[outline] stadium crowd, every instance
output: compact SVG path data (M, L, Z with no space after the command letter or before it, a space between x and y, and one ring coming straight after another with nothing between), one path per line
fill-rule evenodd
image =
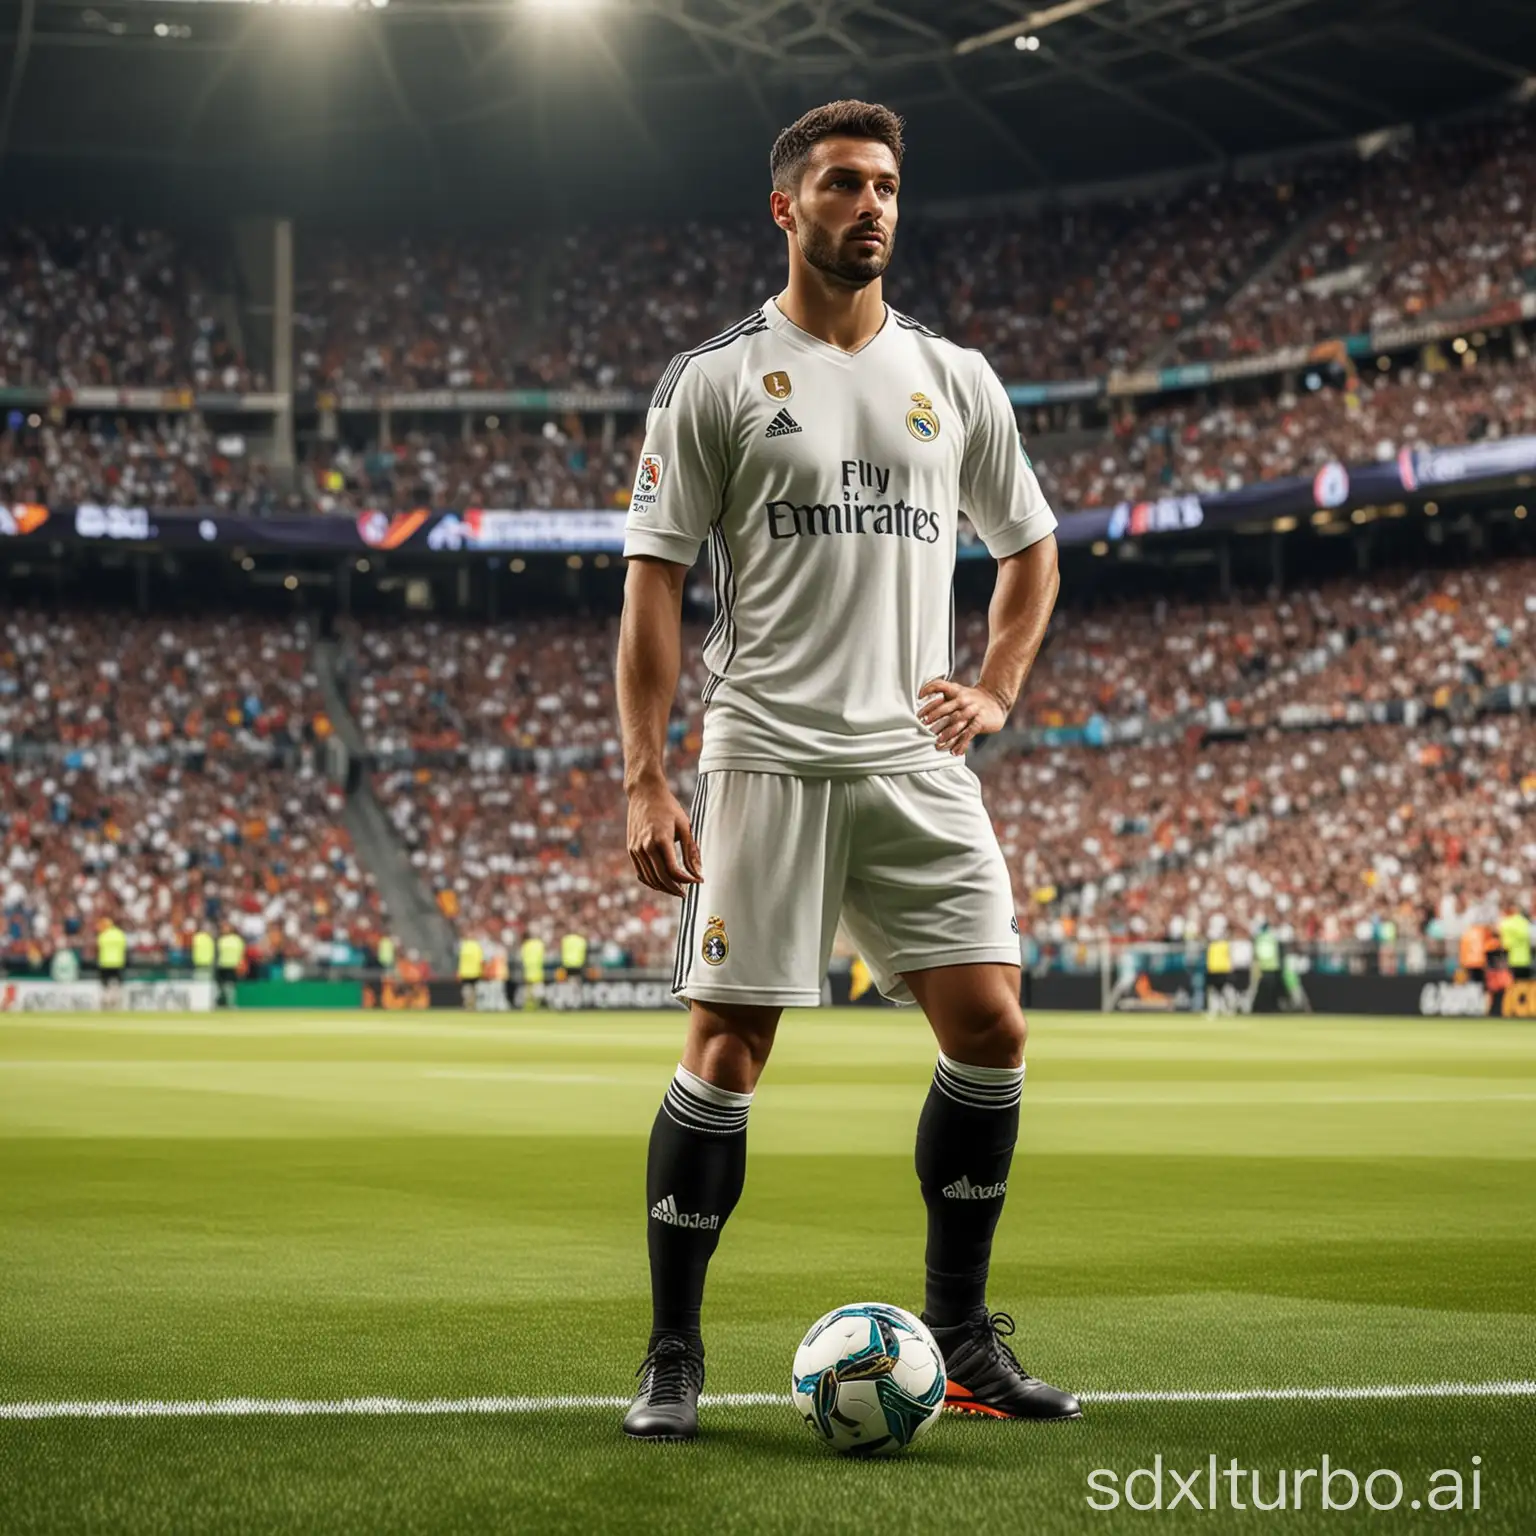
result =
M1485 307L1518 296L1536 286L1536 133L1530 113L1460 124L1354 166L1346 193L1307 226L1296 248L1241 289L1221 311L1179 335L1176 353L1185 361L1258 355L1325 337L1355 334L1425 316L1449 306Z
M889 284L891 302L969 345L983 345L1004 376L1025 379L1079 377L1166 360L1237 357L1422 316L1448 305L1485 305L1521 294L1536 280L1536 133L1525 111L1441 126L1375 154L1315 154L1281 173L1192 183L1170 191L943 220L909 208ZM762 220L497 235L300 234L295 293L295 386L304 392L575 387L649 389L671 357L756 308L781 280L778 246ZM235 286L205 238L123 228L13 224L0 237L0 387L31 384L260 389L225 321Z
M286 510L304 510L311 504L306 497L279 488L267 463L252 452L243 434L215 432L200 414L47 419L34 413L35 427L17 411L18 422L0 436L0 502L33 503L54 506L93 503L156 509L198 507L261 515Z
M1142 730L1164 722L1228 727L1323 724L1350 716L1354 706L1417 703L1421 711L1449 709L1458 698L1536 678L1536 561L1523 557L1469 570L1382 572L1368 579L1342 579L1278 596L1251 593L1205 603L1152 600L1103 608L1060 608L1013 717L1014 725L1051 728L1090 727L1088 739L1113 740L1115 727ZM987 634L983 615L964 616L956 634L960 670L979 663Z
M1450 125L1364 161L1352 155L1315 155L1282 174L1192 183L1172 192L943 221L909 211L888 285L891 303L967 345L982 345L1005 378L1076 378L1155 363L1248 355L1425 315L1451 303L1491 303L1526 290L1536 272L1536 136L1524 114ZM546 242L333 243L310 270L305 296L303 388L651 387L670 356L741 318L779 286L778 251L759 220L712 227L691 224L624 230L583 229Z
M980 346L1006 379L1075 378L1172 361L1244 356L1438 312L1470 313L1536 288L1536 132L1528 112L1441 127L1368 158L1318 154L1281 174L1194 184L1159 194L941 220L910 210L888 286L892 302L966 345ZM294 323L297 390L344 396L381 389L650 388L670 357L744 315L778 284L779 258L770 231L752 221L544 235L301 238ZM308 438L296 482L267 468L263 443L209 427L199 415L71 417L57 400L46 415L13 411L0 440L0 496L14 502L213 506L236 512L397 510L415 506L617 507L627 499L642 423L622 415L616 436L582 417L416 421L389 435ZM1536 430L1530 367L1523 344L1515 361L1429 353L1400 371L1306 393L1271 383L1116 415L1103 439L1060 450L1038 435L1064 418L1027 423L1046 492L1066 510L1307 472L1328 459L1380 461L1402 447ZM230 333L236 286L209 239L140 229L15 224L0 233L0 387L110 385L234 391L265 387Z
M65 746L163 746L263 753L319 740L331 733L309 654L312 638L305 624L237 616L214 618L144 618L95 609L64 611L21 608L0 618L0 751L16 745L53 743Z
M279 958L308 959L343 939L368 947L382 927L380 898L341 824L342 794L320 774L320 745L331 732L310 658L311 637L304 625L249 618L136 618L102 610L64 611L16 609L0 620L0 960L32 962L67 944L89 955L98 923L112 918L126 931L134 955L182 950L196 926L229 923L246 938L252 965Z
M643 436L642 422L624 417L606 446L601 424L575 415L518 426L495 417L478 420L472 432L410 428L388 444L310 441L297 487L285 489L242 434L217 432L191 413L177 416L43 419L0 433L0 501L58 505L95 501L153 508L204 506L250 514L306 510L332 513L441 507L617 509L626 505ZM1264 479L1309 474L1331 459L1352 464L1388 461L1401 450L1536 433L1536 365L1529 357L1464 359L1435 350L1425 364L1309 390L1254 391L1244 401L1185 398L1179 404L1124 410L1098 440L1057 453L1050 437L1030 437L1032 459L1047 496L1062 511L1184 493L1212 494Z
M1187 493L1212 494L1263 480L1312 473L1329 461L1358 464L1389 461L1403 448L1440 446L1536 432L1536 363L1526 358L1403 369L1396 373L1361 377L1343 387L1260 395L1243 404L1190 402L1125 413L1102 441L1058 456L1037 445L1031 455L1048 498L1062 509L1111 506L1121 501Z
M264 390L267 380L250 368L214 304L215 290L196 242L161 231L104 225L38 225L22 223L0 227L0 389L39 385L72 389L87 386L186 388L220 391Z
M420 507L566 509L622 508L626 506L643 438L643 424L631 423L605 449L600 428L589 429L578 416L524 431L497 423L466 435L441 431L409 431L387 446L313 443L306 458L306 491L321 512L354 512L366 509L409 510Z
M527 932L552 943L562 933L577 932L641 965L668 965L675 936L677 902L638 884L625 849L625 802L620 761L614 756L592 764L524 774L469 768L399 768L376 774L373 789L407 849L415 871L459 932L487 939L513 953Z
M1095 834L1056 868L1081 880L1069 901L1057 908L1040 899L1053 891L1049 859L1031 867L1046 883L1033 887L1038 910L1030 927L1040 940L1104 933L1173 940L1219 932L1251 933L1265 922L1296 938L1329 942L1369 939L1385 919L1403 936L1441 937L1456 932L1458 918L1475 909L1503 908L1510 900L1529 910L1536 880L1536 727L1528 716L1489 716L1472 724L1421 731L1385 726L1295 736L1276 732L1256 749L1261 770L1243 786L1259 791L1246 815L1199 826L1204 840L1188 835L1182 819L1151 834L1162 859L1137 869L1129 856L1146 837L1133 841L1107 876L1092 860L1114 846ZM1137 777L1163 778L1164 789L1188 804L1176 762L1148 763ZM1199 755L1214 767L1231 747L1216 746ZM1205 763L1181 765L1199 773Z
M1466 897L1472 848L1482 863L1502 848L1501 881L1535 835L1515 823L1536 808L1530 729L1520 718L1471 715L1483 691L1536 676L1536 561L1513 560L1467 570L1404 572L1222 603L1151 602L1060 613L1013 724L1182 723L1178 736L1098 750L1074 745L981 758L984 786L1022 905L1029 900L1046 938L1077 922L1119 924L1119 931L1178 935L1219 908L1185 911L1199 869L1242 868L1255 893L1240 910L1290 922L1335 911L1328 933L1350 932L1386 900L1402 932L1421 931L1448 890ZM353 636L355 712L376 747L422 753L380 770L373 785L423 880L458 927L513 949L525 927L549 939L572 928L617 945L640 963L669 964L675 911L635 881L622 847L625 813L612 688L613 624L562 618L489 629L436 624L363 629ZM1413 821L1412 849L1396 855L1415 878L1396 883L1327 849L1343 815L1379 815L1381 828ZM700 741L700 630L689 625L669 762L676 791L687 801ZM1323 730L1359 703L1415 702L1409 724ZM975 667L985 643L985 617L969 614L957 631L957 671ZM1314 901L1291 869L1317 868L1330 896ZM1456 806L1451 843L1432 829L1440 803ZM1373 858L1393 856L1384 835L1355 839Z
M617 755L619 744L613 673L618 621L573 617L488 625L431 621L353 626L347 631L350 662L349 702L363 732L375 749L385 753L495 747L547 754L546 763L562 752L587 759ZM704 627L691 623L684 628L684 662L672 729L673 748L687 759L697 756L702 718L701 694L708 675L699 653Z
M1160 601L1061 611L1013 723L1030 726L1141 723L1145 743L1008 750L980 760L986 791L1029 929L1042 941L1103 931L1170 938L1264 917L1303 937L1343 937L1388 912L1404 934L1422 932L1536 867L1536 743L1528 717L1476 713L1487 691L1529 680L1536 627L1536 560L1443 571L1411 571L1222 603ZM248 618L164 619L36 610L7 615L0 637L0 935L11 957L87 932L102 915L116 915L137 948L165 947L196 918L231 914L260 956L307 957L340 935L366 947L381 929L379 897L340 825L340 795L317 775L319 745L329 733L303 625ZM676 905L639 886L628 864L612 676L616 621L568 617L486 626L436 621L359 623L344 632L349 706L378 760L371 784L423 884L456 928L512 949L526 930L547 940L572 929L641 964L669 964ZM690 623L669 756L675 789L687 800L701 739L702 626ZM1412 702L1408 723L1320 729L1361 703ZM976 665L986 638L982 615L970 614L956 636L959 671Z
M1436 934L1472 904L1511 897L1530 901L1536 864L1536 729L1527 718L1491 716L1470 725L1263 732L1246 738L1127 746L1103 751L1069 748L1010 755L983 768L984 791L1011 872L1025 930L1041 942L1103 933L1175 940L1225 924L1248 933L1265 920L1297 938L1340 940L1387 916L1402 935ZM419 874L456 928L514 950L523 934L583 933L643 965L667 966L675 938L676 904L637 883L624 850L625 806L619 762L611 757L588 766L517 775L498 769L406 767L382 771L373 783ZM686 801L690 775L683 769L673 786Z
M511 385L507 364L526 344L528 298L537 260L531 247L515 235L503 240L476 240L457 235L434 240L330 236L301 249L296 281L294 326L295 380L297 389L355 393L382 389L482 389Z
M384 922L379 896L339 824L342 794L310 768L294 772L251 759L215 756L179 762L140 748L62 760L0 760L0 959L35 961L66 945L90 954L98 924L111 918L126 932L131 954L184 952L198 927L229 925L245 938L251 965L279 959L311 960L328 954L337 938L371 943Z

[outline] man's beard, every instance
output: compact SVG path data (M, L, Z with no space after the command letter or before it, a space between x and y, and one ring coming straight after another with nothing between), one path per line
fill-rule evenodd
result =
M889 263L893 249L893 238L885 230L885 244L869 254L858 251L823 227L802 220L800 227L800 247L807 261L819 271L851 287L862 288L882 276Z

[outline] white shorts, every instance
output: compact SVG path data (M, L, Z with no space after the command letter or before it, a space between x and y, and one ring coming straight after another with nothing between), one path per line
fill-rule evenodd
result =
M682 911L673 981L674 996L706 1002L788 1007L818 1006L839 920L885 996L900 1003L914 1001L899 973L963 963L1020 963L1020 944L1009 877L975 774L962 764L927 772L834 779L732 770L701 773L690 814L703 865L703 884L689 888Z

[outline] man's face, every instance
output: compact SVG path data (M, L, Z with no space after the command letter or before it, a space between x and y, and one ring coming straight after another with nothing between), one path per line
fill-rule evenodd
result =
M900 176L891 150L877 141L833 136L816 144L796 195L790 199L775 193L776 212L783 197L781 223L792 231L806 260L824 274L848 286L860 289L881 276L890 262L894 244Z

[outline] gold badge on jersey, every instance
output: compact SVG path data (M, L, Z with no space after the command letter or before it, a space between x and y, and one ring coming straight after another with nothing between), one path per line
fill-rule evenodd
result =
M783 401L791 397L793 389L790 377L786 371L774 371L763 376L762 380L766 393L775 400Z
M723 918L716 916L711 916L704 932L701 947L702 958L710 965L717 966L725 962L729 952L729 943Z
M930 442L936 439L940 432L940 423L930 398L921 392L914 392L910 397L916 404L906 415L906 425L910 433L921 442Z

